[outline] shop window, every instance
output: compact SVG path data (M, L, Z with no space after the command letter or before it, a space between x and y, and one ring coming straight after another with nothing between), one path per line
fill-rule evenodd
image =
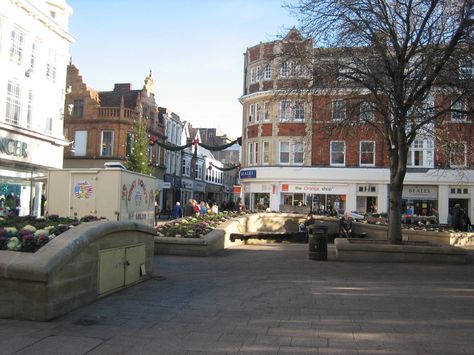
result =
M343 141L332 141L330 144L330 164L333 166L344 166L345 164L345 142Z
M361 141L360 144L360 165L363 166L374 166L375 164L375 142L371 141Z

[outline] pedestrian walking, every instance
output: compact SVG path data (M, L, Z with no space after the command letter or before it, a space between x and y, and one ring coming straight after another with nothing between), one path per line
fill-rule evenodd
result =
M176 203L172 210L171 215L172 213L172 218L175 219L182 218L183 216L183 210L180 204L180 202L176 202Z

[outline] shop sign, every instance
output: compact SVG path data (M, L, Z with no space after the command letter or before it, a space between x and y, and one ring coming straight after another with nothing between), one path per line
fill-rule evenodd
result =
M281 187L282 192L304 193L317 194L336 194L347 193L346 186L317 185L306 185L286 184L282 184Z
M233 188L233 193L236 194L240 194L241 192L241 186L237 185L234 185Z
M4 153L8 155L24 158L27 158L27 143L19 141L4 137L0 137L0 152Z
M402 193L403 198L411 198L409 199L418 198L425 198L436 199L438 194L438 190L436 186L422 186L408 185L403 187L403 195Z
M256 178L256 170L243 170L245 171L240 171L240 177L241 179L248 178Z
M171 182L164 182L163 185L163 189L170 189L171 187Z
M197 181L195 181L194 184L194 190L197 191L205 191L205 183Z

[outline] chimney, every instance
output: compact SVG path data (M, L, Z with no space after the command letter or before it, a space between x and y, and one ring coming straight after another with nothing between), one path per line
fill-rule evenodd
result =
M114 86L114 92L126 92L131 91L131 84L129 83L116 83Z

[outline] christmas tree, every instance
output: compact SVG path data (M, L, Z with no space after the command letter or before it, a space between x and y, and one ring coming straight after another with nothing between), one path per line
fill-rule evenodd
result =
M149 140L147 134L146 120L139 118L134 123L132 128L133 140L131 151L127 158L125 165L128 170L148 175L151 175L152 171L152 168L149 163L148 150L149 144Z

